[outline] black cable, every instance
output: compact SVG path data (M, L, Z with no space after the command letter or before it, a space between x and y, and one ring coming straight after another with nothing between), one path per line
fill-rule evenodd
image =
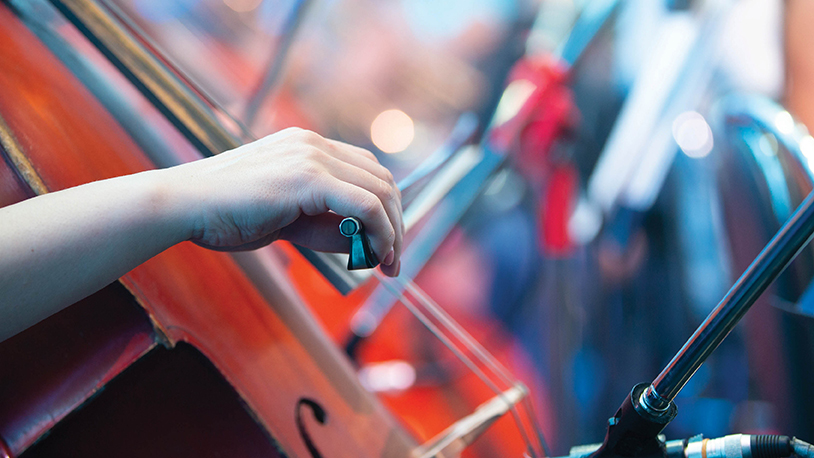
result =
M793 452L792 441L791 437L778 435L751 435L750 442L752 458L782 458L789 457Z

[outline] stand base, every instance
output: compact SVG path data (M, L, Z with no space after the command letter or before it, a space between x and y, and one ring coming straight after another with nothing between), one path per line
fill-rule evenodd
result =
M606 437L601 447L590 456L594 458L626 457L647 458L652 457L665 458L667 454L665 442L659 435L665 427L677 414L677 407L672 402L664 411L654 411L646 408L641 404L640 399L642 394L649 384L643 383L635 386L614 416L609 421Z

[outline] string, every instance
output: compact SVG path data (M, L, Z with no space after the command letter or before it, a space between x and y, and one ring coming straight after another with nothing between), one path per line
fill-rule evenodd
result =
M502 398L506 404L511 406L512 414L524 441L532 457L537 458L538 454L534 450L530 440L524 428L520 427L522 423L511 402L507 399L503 393L475 363L462 351L408 298L402 294L381 274L376 272L377 277L383 286L389 291L396 296L398 300L437 338L471 371L477 375L496 395Z
M438 339L471 371L498 396L502 398L509 406L513 418L531 456L535 458L539 456L534 447L518 411L515 405L509 402L498 386L434 323L406 295L393 285L394 281L375 270L374 274L379 282L392 294ZM507 370L484 348L442 309L435 303L416 285L411 281L400 279L402 283L424 308L428 310L437 320L475 355L481 363L489 367L506 385L515 386L521 383L507 375ZM526 417L530 418L544 456L550 456L547 445L539 428L538 422L533 417L534 411L527 391L523 404L526 410Z
M403 279L396 279L407 289L423 303L425 307L447 326L463 342L467 344L484 364L488 365L506 384L511 385L517 382L512 376L509 370L502 364L478 341L461 326L438 304L414 282ZM542 433L530 396L525 396L522 401L532 425L532 429L535 433L539 443L546 456L551 456L547 442Z
M436 303L422 290L413 282L399 278L394 279L402 284L407 290L421 301L429 311L463 342L467 344L479 358L490 366L494 372L502 378L505 383L510 384L512 379L507 374L507 370L502 364L498 362L464 329L456 322Z
M491 354L488 350L457 322L438 304L414 282L401 278L394 279L402 284L412 294L440 321L464 343L472 350L474 354L508 385L512 385L518 382L511 375L510 371ZM549 448L543 434L530 396L525 396L522 401L527 411L528 417L533 424L532 428L536 435L539 443L546 456L551 456Z
M507 375L507 370L476 340L469 334L436 303L414 283L399 279L429 312L443 324L458 339L467 346L470 351L477 356L479 361L488 367L506 384L510 386L515 386L522 383ZM530 451L534 452L529 437L516 406L512 404L510 408L513 418ZM528 393L523 398L523 405L526 409L527 418L531 417L526 403L530 400ZM548 456L544 442L539 442L546 456ZM499 395L503 394L491 387ZM538 441L541 435L537 433Z
M501 364L475 339L450 316L417 285L413 282L402 279L397 279L409 292L419 299L427 310L440 321L477 356L480 361L491 369L502 381L508 385L514 385L517 381L510 376L508 370ZM524 406L529 397L524 396ZM547 448L541 444L544 451ZM517 414L516 410L513 415ZM519 423L517 427L521 427Z

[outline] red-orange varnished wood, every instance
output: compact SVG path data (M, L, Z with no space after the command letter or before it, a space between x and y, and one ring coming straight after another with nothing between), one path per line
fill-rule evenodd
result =
M268 303L228 255L205 250L187 242L164 252L123 277L122 283L130 290L170 342L188 341L210 359L290 457L310 457L295 421L298 403L305 397L318 403L327 411L327 424L321 425L305 410L303 425L324 457L406 457L413 444L376 400L360 387L351 368L299 301L283 286L265 285L276 297ZM151 169L150 162L96 100L70 74L2 4L0 8L0 88L0 114L15 134L24 152L49 190L53 191L99 179Z

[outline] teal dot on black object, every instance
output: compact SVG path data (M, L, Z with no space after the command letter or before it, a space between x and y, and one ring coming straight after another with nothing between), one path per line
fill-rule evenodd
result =
M351 218L346 218L341 222L340 227L340 231L343 235L348 236L354 235L358 230L358 226L355 220Z

